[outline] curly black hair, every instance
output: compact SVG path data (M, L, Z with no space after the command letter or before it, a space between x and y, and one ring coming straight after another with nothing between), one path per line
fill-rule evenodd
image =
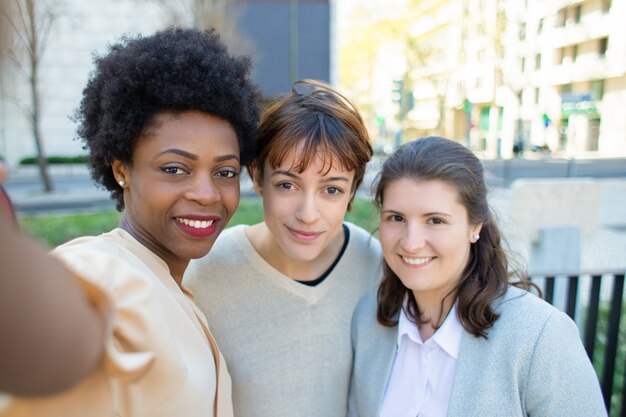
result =
M91 175L95 181L110 192L112 199L117 200L117 209L122 210L124 206L122 190L114 178L111 167L112 160L119 160L130 165L136 141L159 113L166 112L178 113L190 110L195 110L214 115L229 122L237 134L242 165L248 165L254 156L259 112L259 91L249 78L251 63L249 58L231 56L215 30L205 32L193 29L169 28L149 36L123 37L120 42L111 46L107 54L94 59L95 67L83 92L83 98L73 117L78 123L78 136L84 143L83 148L89 151Z

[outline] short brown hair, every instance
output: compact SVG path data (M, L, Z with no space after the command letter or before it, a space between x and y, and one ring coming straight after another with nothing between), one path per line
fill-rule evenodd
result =
M332 157L328 161L328 170L332 167L333 161L337 161L343 169L356 172L351 190L354 192L362 182L367 162L371 159L373 153L367 130L357 109L347 98L325 83L312 80L301 80L294 83L291 93L281 98L267 109L262 116L259 131L256 157L253 165L257 179L263 179L263 168L266 161L274 168L280 166L288 154L293 150L301 149L301 160L295 168L302 172L306 169L319 152L326 153Z

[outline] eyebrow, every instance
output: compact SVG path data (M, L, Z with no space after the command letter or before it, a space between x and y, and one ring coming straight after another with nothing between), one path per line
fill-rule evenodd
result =
M297 179L300 177L291 171L285 170L275 170L271 175L272 177L280 175L284 175L287 176L291 178ZM327 183L337 181L342 181L348 183L350 182L348 178L347 177L339 176L334 176L332 177L324 178L319 182L323 183Z
M162 155L171 153L176 154L195 161L199 159L198 155L176 148L172 148L161 151L157 155L157 157ZM239 161L239 157L234 154L228 154L220 156L214 158L214 162L221 162L233 159Z
M450 218L454 217L450 214L442 212L428 212L430 213L425 213L421 216L424 217L437 216L441 216ZM383 213L388 213L403 214L402 212L392 209L384 209L380 211Z

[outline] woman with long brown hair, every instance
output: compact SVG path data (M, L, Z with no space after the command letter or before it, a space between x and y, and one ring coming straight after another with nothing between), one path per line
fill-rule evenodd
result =
M527 291L529 284L519 274L514 286L510 278L508 261L502 246L500 232L488 205L482 165L472 152L460 144L443 138L430 137L417 140L400 147L383 165L376 188L375 200L381 214L380 239L384 257L384 277L376 297L366 298L359 303L353 319L354 364L350 397L350 416L412 417L477 416L606 416L597 378L581 342L577 327L567 315Z

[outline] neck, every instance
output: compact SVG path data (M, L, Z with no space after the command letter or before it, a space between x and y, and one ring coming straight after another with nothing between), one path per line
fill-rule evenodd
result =
M175 262L174 257L170 256L162 250L157 250L163 246L154 243L154 239L149 235L140 231L138 228L134 227L133 222L128 219L126 212L120 220L119 227L127 232L137 240L141 244L160 258L167 264L170 274L179 287L181 286L184 273L189 263L189 260L183 262L181 261Z
M456 298L454 294L447 297L429 297L414 290L414 295L421 314L422 323L417 326L423 341L428 340L444 322L450 311Z
M246 230L246 234L252 245L259 255L270 265L284 275L292 279L302 281L310 281L319 278L333 263L339 254L344 243L345 235L342 230L329 246L315 259L307 260L299 260L288 257L276 243L273 236L264 222L250 227Z

